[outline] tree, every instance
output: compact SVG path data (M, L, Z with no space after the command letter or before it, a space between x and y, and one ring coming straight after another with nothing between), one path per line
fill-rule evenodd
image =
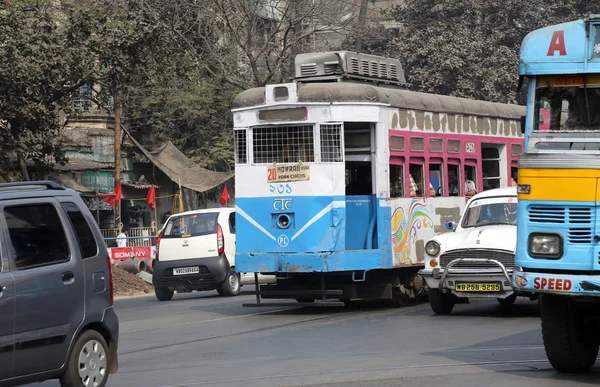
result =
M548 2L544 0L500 0L492 2L481 0L407 0L405 5L393 7L392 16L404 25L402 32L396 43L407 72L407 78L415 90L504 103L523 102L522 94L519 99L517 93L519 48L526 34L538 28L587 16L594 6L586 0L570 0L558 2Z

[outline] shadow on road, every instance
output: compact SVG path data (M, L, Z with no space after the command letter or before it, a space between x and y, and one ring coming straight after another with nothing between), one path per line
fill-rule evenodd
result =
M581 384L600 385L600 360L589 373L581 374L565 374L555 371L548 362L542 343L541 330L537 329L488 341L481 342L475 345L425 353L422 355L447 358L448 360L480 368L484 370L505 374L512 374L537 380L545 380L575 382Z

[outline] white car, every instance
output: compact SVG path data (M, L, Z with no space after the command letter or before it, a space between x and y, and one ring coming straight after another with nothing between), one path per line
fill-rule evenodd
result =
M469 201L459 223L449 222L445 226L455 232L438 235L427 242L425 246L425 268L420 271L428 286L429 301L432 309L436 314L447 314L451 312L455 304L467 302L471 298L496 298L501 305L511 305L518 295L527 296L533 299L534 295L516 293L511 285L511 278L514 265L517 233L516 227L517 219L517 196L516 187L489 190L476 195Z
M212 209L195 210L172 215L167 221L158 238L156 256L157 261L153 271L153 283L157 299L161 301L169 301L173 296L175 291L182 292L217 290L220 295L233 296L240 294L242 284L254 284L254 273L244 273L240 276L235 269L235 208L214 208ZM269 282L270 278L260 275L259 282Z

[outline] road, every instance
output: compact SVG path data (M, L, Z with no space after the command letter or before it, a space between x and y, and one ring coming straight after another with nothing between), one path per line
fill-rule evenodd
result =
M243 308L241 304L255 299L250 295L228 298L217 297L216 291L175 296L171 302L159 303L153 296L118 300L115 304L121 323L120 368L118 373L110 376L108 387L137 387L254 386L266 387L275 386L387 387L464 386L506 387L513 386L590 386L600 384L600 361L590 374L582 375L562 375L553 371L548 363L542 346L537 302L519 300L509 311L502 311L495 300L474 302L468 305L457 305L453 313L447 316L435 316L427 304L397 309L366 305L349 308L313 309L289 308ZM58 383L53 381L30 386L57 387Z

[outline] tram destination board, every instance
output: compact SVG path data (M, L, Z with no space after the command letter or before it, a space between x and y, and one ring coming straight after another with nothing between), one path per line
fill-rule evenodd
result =
M267 167L267 179L269 183L287 182L302 181L308 181L310 178L310 164L281 164Z

